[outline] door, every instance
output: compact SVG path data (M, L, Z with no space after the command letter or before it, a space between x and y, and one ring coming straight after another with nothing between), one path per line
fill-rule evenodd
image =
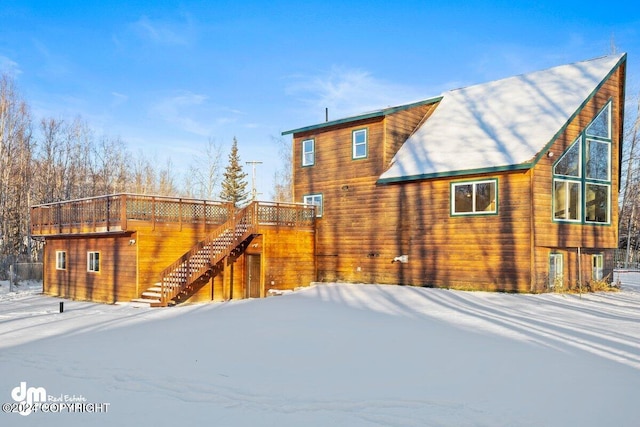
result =
M247 254L247 281L246 292L248 298L261 298L261 256L258 254Z

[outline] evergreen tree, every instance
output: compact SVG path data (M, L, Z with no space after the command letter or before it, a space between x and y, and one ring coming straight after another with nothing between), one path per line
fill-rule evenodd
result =
M247 187L247 183L246 179L247 175L242 168L238 151L237 140L234 136L232 147L229 156L229 162L223 175L222 190L220 194L221 199L234 202L235 206L239 206L248 199L249 194L246 188Z

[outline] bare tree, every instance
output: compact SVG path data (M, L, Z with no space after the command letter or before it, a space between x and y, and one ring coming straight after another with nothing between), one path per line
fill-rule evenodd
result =
M213 138L210 137L203 151L200 155L194 156L193 162L189 168L189 172L185 181L185 190L190 196L205 199L214 199L218 193L221 181L221 170L222 146L216 143Z
M619 227L620 247L629 249L632 247L637 248L638 244L638 217L640 217L640 116L640 97L635 101L638 103L636 114L631 125L626 127L628 130L624 137L625 141L622 164L624 179L621 183L622 191L621 209L618 227Z
M96 143L92 144L92 157L93 195L111 194L123 192L127 186L128 178L128 153L125 144L118 138L115 139L104 136Z
M280 163L274 174L274 186L272 196L274 201L283 202L290 202L293 200L292 187L292 162L291 145L287 140L281 137L277 138L272 136L272 142L277 146L278 152L278 156Z
M131 180L129 184L128 191L138 194L156 194L157 192L156 171L150 158L141 149L131 162L132 173Z
M3 74L0 78L0 254L16 256L27 251L25 239L29 232L28 215L30 199L32 145L31 118L28 106L21 98L16 90L12 79Z
M175 178L173 169L173 165L170 158L168 159L165 165L165 167L160 170L158 176L158 183L157 194L165 196L174 196L178 195L179 191L175 184Z

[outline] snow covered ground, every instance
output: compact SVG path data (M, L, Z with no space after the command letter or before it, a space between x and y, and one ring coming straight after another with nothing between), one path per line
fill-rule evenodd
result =
M45 388L47 400L32 414L0 413L0 426L127 426L132 425L301 426L638 426L640 415L640 273L624 272L617 274L624 286L620 293L518 295L373 285L323 284L272 298L159 309L69 301L40 295L38 285L23 285L18 292L9 293L7 282L0 282L0 402L8 412L17 405L12 396L32 387ZM64 301L64 313L59 313L59 301Z

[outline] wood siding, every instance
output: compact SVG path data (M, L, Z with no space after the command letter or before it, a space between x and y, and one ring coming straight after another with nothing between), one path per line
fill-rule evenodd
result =
M533 181L533 223L535 252L533 261L534 281L531 287L538 291L544 290L548 284L549 257L551 253L564 253L565 286L577 286L578 272L577 247L584 253L581 259L583 282L591 278L591 253L597 253L604 249L618 248L618 203L620 164L621 119L624 106L623 92L625 67L623 63L585 105L583 109L572 119L565 129L558 137L547 152L553 152L554 156L550 158L545 154L532 171ZM612 101L611 192L611 224L602 225L596 224L562 223L553 220L552 203L553 165L584 129L610 100Z
M550 148L556 155L551 159L544 155L531 170L433 179L384 185L376 184L377 179L401 144L438 105L427 105L390 116L294 134L294 195L298 202L307 194L323 194L323 217L317 221L317 278L321 281L335 281L421 285L457 288L516 291L539 291L546 288L551 250L563 250L566 254L565 277L568 282L578 277L576 248L580 247L592 253L617 246L619 149L624 68L624 63L574 117ZM611 225L562 224L552 220L552 164L611 98L613 102L612 191ZM479 179L496 179L498 188L498 211L496 215L451 216L451 183ZM351 152L351 131L367 127L369 150L367 159L352 160ZM315 165L301 167L301 140L315 139ZM581 259L583 277L590 277L590 255L586 252ZM392 263L394 257L408 255L408 263Z
M110 303L138 298L142 292L160 280L160 272L206 236L206 227L171 224L151 224L147 222L129 221L129 225L137 230L127 233L97 236L48 237L45 247L44 274L44 293L75 299ZM285 290L307 285L315 280L315 233L313 228L272 227L262 226L261 235L254 238L247 249L247 254L261 254L261 296L265 296L270 289ZM245 255L240 255L233 263L233 268L225 262L224 270L195 292L187 302L219 301L246 298ZM100 251L101 272L97 273L87 272L87 251ZM56 270L56 253L59 249L67 252L67 270Z
M86 300L111 303L118 301L128 301L137 296L136 279L136 246L128 244L133 234L125 234L72 238L51 238L46 241L44 261L44 294L60 296L78 300ZM100 272L87 272L87 254L96 251L100 253ZM56 251L66 251L66 270L56 270Z

